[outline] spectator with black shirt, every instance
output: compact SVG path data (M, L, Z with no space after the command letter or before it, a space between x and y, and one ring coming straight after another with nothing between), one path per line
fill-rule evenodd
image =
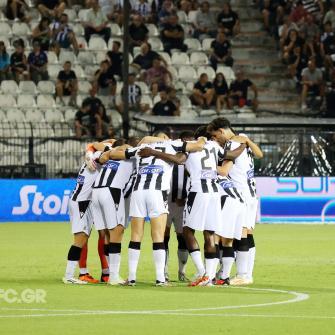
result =
M165 61L162 58L158 53L152 50L151 49L151 45L148 43L143 43L141 46L141 52L134 58L132 66L136 68L138 70L146 70L150 69L153 65L153 60L158 59L164 63L166 65Z
M52 18L58 18L64 12L66 5L65 1L59 0L38 0L37 5L37 7L40 12L42 16Z
M142 44L147 41L148 37L149 30L143 22L142 16L138 15L134 15L132 21L132 22L129 27L130 45L131 49Z
M174 14L172 14L169 18L168 23L164 24L162 29L161 36L164 48L164 51L171 53L172 48L173 49L177 49L183 52L187 52L187 47L184 43L184 31L183 27L179 24L178 23L178 16Z
M24 53L24 45L23 41L19 39L19 40L14 41L14 46L15 50L13 54L11 55L10 59L11 71L16 81L18 82L22 80L29 80L29 75L27 63L27 59Z
M216 70L218 65L221 64L227 66L232 67L234 62L233 58L231 56L231 46L230 42L226 39L225 34L223 31L219 31L216 38L211 44L211 50L210 63L214 70Z
M97 91L99 95L111 96L112 101L113 100L115 96L116 90L116 81L111 71L109 61L105 60L100 63L100 68L95 74L94 81L94 85L97 89Z
M123 54L124 53L120 52L121 43L118 41L113 41L112 48L112 50L107 52L107 56L110 62L110 64L112 64L113 69L113 73L114 75L118 75L121 79L122 77L122 70L123 58Z
M240 23L239 18L237 13L231 9L229 2L224 2L223 5L223 9L219 14L217 20L218 23L220 28L222 28L227 35L232 36L237 35L240 31Z
M31 80L35 82L35 84L42 80L48 80L49 78L48 72L47 70L48 58L46 52L42 50L41 49L39 42L35 41L33 44L33 51L29 54L28 58L29 70L31 78Z
M253 82L248 79L244 78L244 73L240 70L235 71L236 79L230 84L229 93L229 106L232 107L237 106L241 108L245 106L251 106L256 111L258 104L257 96L258 98L258 92L257 88ZM248 92L249 88L254 92L254 96L253 100L248 99Z
M33 42L37 41L38 42L39 42L41 47L43 51L48 51L50 43L52 36L52 31L50 28L50 19L47 17L42 17L38 25L33 29L32 34Z
M324 60L326 68L333 68L335 59L335 36L334 32L332 28L331 22L327 21L324 25L324 32L321 37L321 54Z
M0 41L0 82L2 82L4 80L8 80L12 79L12 77L10 71L10 58L8 52L7 54L5 43L2 41Z
M15 20L17 19L23 22L27 22L28 23L31 19L27 14L28 10L29 12L29 7L25 1L26 0L8 0L4 12L5 15L8 20Z
M178 116L180 115L174 103L168 99L168 94L166 89L161 89L160 92L160 96L161 100L155 104L152 110L152 114L158 116Z
M213 84L209 81L208 76L205 72L200 75L199 81L194 84L193 93L190 98L193 104L205 109L209 108L213 103L214 101L214 96L215 92L213 86Z
M97 111L91 111L90 106L86 101L83 101L81 108L79 110L75 115L75 124L74 122L76 137L81 138L82 136L102 138L102 122L101 117Z
M293 52L290 56L288 60L288 68L290 76L296 83L298 87L300 85L301 77L301 73L304 68L307 67L308 62L309 58L307 52L307 47L306 44L303 48L298 46L294 48Z
M224 73L217 73L215 78L213 82L214 92L215 92L216 110L218 114L221 111L225 104L226 104L227 108L229 108L228 101L228 96L229 92L227 83L223 74Z
M60 104L65 105L64 101L63 100L63 96L71 96L70 100L69 105L75 107L76 105L76 100L78 89L78 85L77 78L75 73L71 68L71 63L70 61L66 61L63 66L63 70L60 71L57 78L56 87L56 96L58 99Z
M286 62L292 54L295 47L298 47L303 48L304 44L305 44L305 40L301 38L296 30L293 30L289 31L288 35L284 43L283 50L283 61Z

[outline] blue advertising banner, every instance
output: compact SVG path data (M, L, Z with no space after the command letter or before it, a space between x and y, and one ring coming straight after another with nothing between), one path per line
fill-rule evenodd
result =
M267 223L283 222L302 223L335 223L335 177L311 177L307 178L301 177L288 178L280 177L263 177L257 179L257 191L259 199L258 222ZM0 179L0 222L37 221L68 221L68 203L71 192L75 184L75 179L28 180L12 180Z

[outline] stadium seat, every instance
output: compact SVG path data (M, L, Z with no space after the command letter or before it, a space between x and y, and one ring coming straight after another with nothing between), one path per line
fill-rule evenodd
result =
M190 100L187 96L184 95L180 97L180 104L182 108L186 109L190 109L192 108L192 104Z
M89 41L88 46L89 49L94 51L103 50L107 50L107 46L105 41L100 37L92 36Z
M22 22L14 22L12 26L12 33L13 35L18 37L27 36L32 33L31 32L29 27L26 23Z
M92 77L93 77L96 71L99 70L99 66L97 65L87 65L89 66L85 66L85 74L90 80L91 78Z
M0 22L0 31L2 36L6 36L7 38L12 36L12 30L9 24L5 22Z
M11 45L10 46L10 42L7 36L2 36L4 35L0 36L0 41L3 41L5 45L7 50L10 49ZM2 32L0 33L1 35L2 33Z
M76 110L72 109L67 109L64 113L64 118L65 122L73 121L75 116Z
M5 107L12 107L16 106L16 103L15 99L12 95L6 94L8 95L0 95L0 105L2 108Z
M63 65L66 61L70 61L73 65L77 60L76 59L76 57L73 52L74 51L70 51L62 49L59 56L59 61L60 65Z
M63 120L63 115L60 110L56 109L49 109L45 111L44 116L44 117L47 122L62 122Z
M111 28L111 32L112 36L121 36L122 34L121 28L120 28L118 24L114 23L110 23L108 26Z
M152 100L153 101L153 105L154 105L160 101L161 101L161 99L160 95L156 95Z
M68 18L69 22L73 22L77 20L77 14L75 10L73 9L66 8L64 11L64 13L68 15Z
M159 36L159 33L157 28L156 25L152 24L146 24L146 26L149 31L149 37L155 37Z
M235 80L235 74L232 68L227 66L219 65L217 68L216 73L223 73L227 81L231 81Z
M18 89L21 94L26 94L35 95L37 91L35 83L32 81L20 81Z
M103 61L107 59L107 56L105 51L98 51L94 53L95 55L95 60L97 64L99 64Z
M184 83L180 81L176 81L174 85L174 87L176 90L177 91L182 92L180 93L184 94L186 93L186 89Z
M87 14L89 10L87 9L81 9L78 13L78 17L79 21L84 22L87 20Z
M181 112L180 117L185 119L189 119L190 120L195 118L198 117L198 113L195 111L191 109L185 109L181 108Z
M76 36L77 43L80 49L83 50L88 48L88 46L85 38L81 36Z
M48 64L58 64L58 58L55 52L51 51L49 51L47 52L48 58Z
M17 106L20 107L27 108L31 108L36 106L35 100L33 95L23 94L22 94L18 96L17 101Z
M51 81L40 81L37 86L38 91L43 94L54 94L55 92L55 86L53 82Z
M82 81L78 81L78 88L79 94L88 94L90 89L92 88L92 84L91 86L90 82L81 80Z
M78 63L83 65L90 64L90 65L95 63L94 54L93 52L87 51L80 51L77 57L77 61Z
M207 65L209 63L207 55L203 52L192 52L192 54L190 56L190 63L196 65Z
M192 24L195 24L196 23L196 19L198 12L197 10L193 10L189 12L188 15L188 22Z
M74 34L75 32L76 37L79 37L84 35L84 29L83 25L79 23L80 24L73 24L72 27Z
M193 90L194 86L194 82L190 81L186 83L186 91L187 93L191 93Z
M159 51L163 51L163 45L160 39L161 38L155 37L149 37L148 41L150 44L152 48L152 50Z
M0 137L7 137L5 138L12 137L16 137L17 135L16 131L13 124L8 122L2 122L0 126ZM1 158L1 154L0 156Z
M41 108L52 108L56 107L55 101L53 97L54 96L42 94L37 97L37 106Z
M168 70L171 74L173 78L173 80L178 80L178 73L176 67L172 66L168 66Z
M208 66L199 66L197 70L197 72L199 78L202 73L206 73L207 74L210 81L212 81L215 77L215 72L212 67Z
M179 24L186 23L188 20L187 14L183 11L179 10L181 11L177 11L177 15L179 20Z
M1 89L2 93L8 94L15 95L18 93L18 86L16 82L17 81L11 80L5 80L1 82Z
M172 55L171 60L173 65L188 65L190 62L189 58L187 54L183 52L173 52Z
M7 120L7 118L6 113L2 110L0 110L0 119L2 122Z
M150 96L151 95L142 95L141 102L142 104L146 104L149 105L150 108L154 107L153 106L153 102Z
M30 122L39 122L43 121L43 115L41 111L39 109L35 108L33 109L27 109L26 114L26 120Z
M115 110L111 110L111 113L110 111L109 115L111 118L112 126L116 128L122 127L121 126L123 122L122 117L119 112Z
M80 65L76 64L73 66L72 67L72 68L76 75L78 79L82 78L83 80L85 77L85 73L83 69Z
M172 63L172 61L170 55L166 52L163 51L159 51L158 54L166 61L167 65L171 65Z
M54 79L53 80L57 79L58 75L60 70L62 70L62 67L60 65L52 64L48 64L48 72L50 79Z
M149 89L146 83L142 81L138 81L134 83L139 86L141 90L142 95L145 94L149 94Z
M33 133L35 138L36 137L49 138L54 136L54 132L51 126L46 122L40 122L36 123L32 123Z
M5 118L10 122L24 122L25 120L25 116L23 112L19 109L15 108L10 108L12 109L7 109L6 114L7 117Z
M205 38L202 42L202 49L205 51L209 51L211 48L211 44L214 40L214 38Z
M66 123L55 123L53 126L55 136L58 137L69 137L73 136L73 131L70 125Z
M17 121L15 130L16 132L18 137L26 138L32 136L32 131L31 127L30 122L24 122L20 121L22 122L18 122Z
M196 81L197 79L197 74L193 66L186 66L186 65L180 67L178 73L179 78L183 81Z
M201 45L199 40L194 38L186 38L184 41L184 42L187 46L188 47L188 51L201 51Z

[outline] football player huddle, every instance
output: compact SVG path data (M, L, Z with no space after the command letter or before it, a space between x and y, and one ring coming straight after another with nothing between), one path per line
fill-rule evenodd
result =
M150 220L153 256L156 278L156 287L169 285L168 263L169 259L168 247L171 226L174 225L178 242L178 277L180 281L187 281L189 286L238 285L247 285L253 283L253 271L255 255L254 231L258 204L254 174L254 158L262 158L263 154L259 146L244 134L236 134L227 118L216 118L209 125L198 128L194 134L188 131L182 132L178 140L171 140L163 132L142 139L132 138L127 143L122 139L92 143L87 146L85 160L79 171L76 185L71 196L69 210L74 240L69 250L66 270L63 282L67 284L83 284L100 282L90 275L86 265L87 244L93 224L99 235L99 252L102 269L101 281L113 285L135 286L145 222ZM128 275L126 281L120 278L121 253L124 231L130 225L131 230L128 248ZM197 273L190 281L186 276L185 268L189 257L193 260ZM195 234L196 230L202 232L204 239L204 260ZM231 277L233 263L236 262L236 275ZM80 271L79 278L74 277L78 262Z

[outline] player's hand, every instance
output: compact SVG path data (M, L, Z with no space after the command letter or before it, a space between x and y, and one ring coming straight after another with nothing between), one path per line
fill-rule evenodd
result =
M207 138L202 136L200 138L199 136L197 140L202 143L206 143L207 142Z
M95 171L97 169L97 165L94 159L93 158L93 153L91 152L86 152L85 158L85 162L87 166L90 171Z
M152 148L146 147L142 149L138 152L138 154L140 157L145 158L153 156L154 150Z

